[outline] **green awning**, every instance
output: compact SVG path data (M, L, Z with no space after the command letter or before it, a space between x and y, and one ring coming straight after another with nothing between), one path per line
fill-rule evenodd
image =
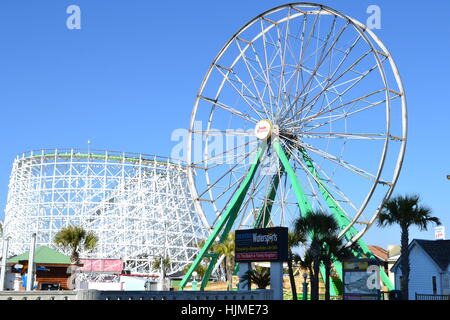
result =
M55 250L45 246L36 247L34 259L34 263L39 264L71 264L70 257L63 254ZM19 261L23 261L28 260L29 252L24 253L13 257L7 260L7 263L18 263Z

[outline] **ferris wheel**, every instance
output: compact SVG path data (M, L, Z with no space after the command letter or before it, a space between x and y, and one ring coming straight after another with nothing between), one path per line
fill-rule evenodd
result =
M231 230L272 226L291 226L294 220L312 210L327 211L335 217L341 229L340 236L349 243L357 242L365 256L372 254L361 238L375 222L382 204L390 197L397 182L405 152L407 133L407 115L405 94L398 70L391 55L376 35L360 22L326 6L308 3L294 3L280 6L267 11L252 19L230 38L213 61L198 91L191 117L188 144L188 178L197 211L212 233L183 281L187 279L192 271L208 253L209 246L217 239L222 242ZM213 257L209 272L217 259Z

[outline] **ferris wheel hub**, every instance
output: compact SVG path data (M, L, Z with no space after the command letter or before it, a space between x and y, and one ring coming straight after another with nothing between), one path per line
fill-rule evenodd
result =
M271 121L267 119L263 119L259 121L258 121L255 127L255 136L260 140L266 140L271 134L273 130L273 127Z

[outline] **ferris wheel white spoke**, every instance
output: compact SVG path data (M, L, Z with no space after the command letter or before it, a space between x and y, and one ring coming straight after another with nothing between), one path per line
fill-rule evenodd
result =
M264 101L255 82L255 78L251 70L250 69L250 65L254 68L251 63L250 64L247 60L247 56L245 54L245 50L243 51L239 43L239 39L236 39L236 43L241 54L247 70L257 94L260 104L264 110L266 114L269 114L269 112L265 105ZM247 48L251 45L247 44Z
M315 129L342 119L346 118L350 116L372 108L382 104L386 102L386 100L383 100L373 103L363 100L367 97L361 97L354 100L337 106L324 112L320 114L318 113L308 118L307 121L310 121L320 119L319 116L326 115L324 114L330 113L329 117L330 116L335 116L335 118L316 125L312 126L307 130L306 129L303 131L308 132ZM338 113L334 115L330 114L333 112L347 105L354 104L360 101L367 103L368 105L364 107L359 108L359 109L348 112ZM370 95L378 93L382 91L376 91Z
M214 106L217 106L224 110L233 114L249 122L256 124L257 120L248 115L241 112L240 112L232 107L226 105L218 101L211 98L205 97L200 95L199 98L210 103Z
M345 62L354 48L355 48L362 36L359 33L359 35L350 47L346 52L344 56L339 63L332 75L328 77L328 81L331 81L334 77L341 67ZM341 77L350 69L358 64L364 57L371 53L370 49L369 51L360 58L352 65L337 78L333 83L339 79ZM304 105L300 112L305 108L306 108L306 105ZM328 87L326 87L322 90L328 90ZM337 50L337 48L334 49Z
M375 65L375 66L368 70L360 76L354 79L358 79L355 81L331 102L331 104L335 102L338 98L340 98L344 95L351 89L359 83L365 78L374 70L378 69L378 65ZM327 86L312 99L306 103L305 102L305 107L308 106L319 98L322 93L338 80L344 75L352 69L352 67L350 67L339 76L333 81L328 84L328 86ZM385 88L381 90L386 90L386 88ZM358 62L360 61L359 59Z
M390 184L389 182L379 179L377 180L376 176L350 163L328 153L318 148L313 147L307 143L302 141L296 143L300 145L300 146L313 152L328 160L333 162L367 179L373 182L383 184Z
M247 98L244 93L243 93L235 86L233 82L229 77L230 74L236 75L232 72L232 69L228 69L230 70L225 74L220 70L224 67L220 68L217 64L216 69L221 73L223 77L240 96L255 114L259 116L261 120L263 118L260 113L255 109L255 105L254 107L251 102L249 102ZM258 99L248 87L237 77L238 82L252 95L249 96L256 100ZM253 118L251 118L255 121L258 121ZM251 116L247 114L248 118L249 117Z
M327 193L328 196L332 199L335 204L340 210L342 212L349 218L350 218L350 222L352 220L351 218L346 211L346 210L343 209L335 198L329 191L323 181L320 181L316 176L311 173L305 165L302 160L299 159L294 151L291 151L293 157L298 163L306 173L306 175L308 175L315 181L317 185L324 186L323 191Z
M345 30L348 26L350 22L347 22L336 37L331 45L328 49L324 56L322 51L320 59L319 57L319 61L316 65L314 70L312 74L307 81L306 85L304 87L300 92L300 94L302 94L304 90L304 89L308 84L308 83L312 81L313 77L317 72L320 67L325 60L328 55ZM296 100L294 100L293 104L297 103L297 102L299 98L296 98ZM306 100L306 97L303 99Z
M210 183L208 180L207 183L208 188L201 193L200 193L198 197L200 198L202 196L207 192L219 182L224 178L231 172L247 158L248 157L245 157L243 158L229 169L213 183ZM210 170L207 167L206 171Z
M333 181L321 167L319 164L312 159L309 160L313 163L315 169L321 173L325 179L321 179L325 182L327 182L326 186L329 188L332 188L335 192L341 196L341 198L345 200L344 202L350 205L355 211L355 213L358 212L358 209L353 203L350 199ZM365 215L361 214L361 217L367 220L364 216ZM340 201L339 199L335 199L336 201ZM350 219L352 218L348 216Z
M261 60L259 56L253 43L252 41L251 46L251 47L256 59L261 70L261 75L262 73L265 85L265 87L263 92L263 94L267 88L268 93L269 103L271 108L271 112L267 111L267 115L273 116L273 110L272 106L273 104L271 100L272 96L275 95L271 91L270 81L269 80L267 72L266 74L266 70L262 65Z

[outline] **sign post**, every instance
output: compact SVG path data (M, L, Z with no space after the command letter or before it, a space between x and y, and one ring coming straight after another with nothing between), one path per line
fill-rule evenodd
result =
M239 275L241 276L251 269L250 262L270 262L270 274L271 278L270 283L271 288L274 292L274 300L283 300L283 262L287 261L288 257L288 228L282 227L275 227L273 228L252 229L244 230L236 230L235 235L235 261L240 263L240 268ZM246 289L246 284L239 285L240 290Z

